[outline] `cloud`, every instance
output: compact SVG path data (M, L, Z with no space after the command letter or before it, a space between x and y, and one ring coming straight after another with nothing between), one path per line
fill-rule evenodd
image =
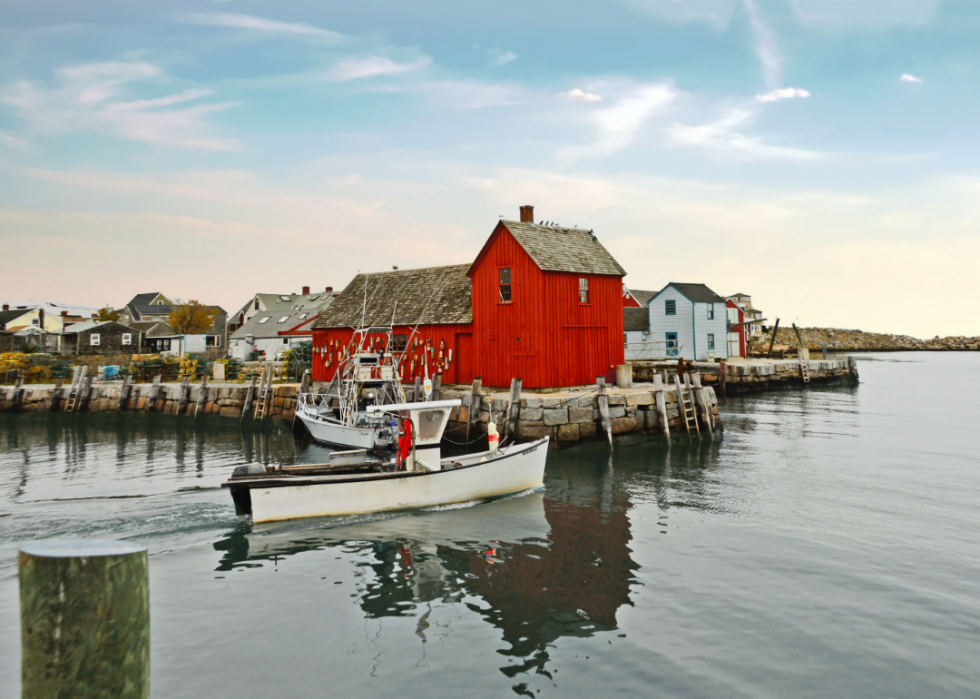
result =
M29 146L28 142L0 131L0 144L3 144L8 147L15 148L22 148Z
M757 6L753 0L744 0L745 6L749 13L750 24L756 37L755 52L759 59L762 66L763 77L768 90L776 90L780 86L782 78L782 69L783 57L779 51L775 35L768 26L759 19Z
M759 137L750 137L737 130L754 122L757 117L757 113L748 109L737 107L729 110L718 120L698 126L692 126L676 123L668 127L665 132L675 146L694 146L736 154L751 159L786 159L800 161L812 161L822 158L821 154L814 151L768 145Z
M317 37L335 43L343 42L348 38L341 33L312 26L307 24L277 21L249 15L223 12L211 12L209 13L187 13L179 16L179 20L184 23L245 29L263 32Z
M810 97L810 92L804 89L788 87L774 90L768 93L760 94L756 96L757 101L766 103L789 99L804 99Z
M704 22L721 29L727 28L738 5L738 0L620 0L620 3L640 13L651 17L657 20L675 24L693 22Z
M335 81L346 81L373 77L403 74L427 67L431 62L431 57L423 57L411 63L398 63L387 58L376 56L372 56L362 59L350 59L342 62L324 78Z
M559 96L569 101L575 101L596 102L603 101L602 97L598 95L586 92L578 88L576 88L567 92L559 93Z
M850 0L846 2L839 0L790 0L795 12L800 21L811 24L856 24L876 26L902 24L922 24L931 21L941 0Z
M430 98L439 106L452 109L480 109L503 106L510 106L524 103L530 98L527 90L515 85L500 83L489 83L473 81L461 81L443 80L427 82L420 86L419 90Z
M919 84L923 83L923 79L908 73L905 73L900 76L899 81L909 83Z
M607 108L593 111L588 118L597 130L597 141L589 146L574 146L563 149L559 154L562 159L569 160L585 157L603 157L619 151L633 142L637 133L650 118L663 111L677 99L678 91L671 82L662 82L645 85L636 88Z
M142 62L108 62L64 67L56 71L59 84L48 88L26 80L15 84L0 94L0 102L12 106L31 131L44 134L58 134L85 131L109 132L128 140L195 149L218 150L237 150L240 146L235 140L213 136L204 116L228 109L236 103L216 103L175 109L171 107L208 96L213 92L205 88L192 88L176 94L147 99L121 100L119 94L141 82L164 79L163 71L156 66Z
M488 48L486 52L491 61L493 66L498 67L516 60L519 56L515 52L498 48Z

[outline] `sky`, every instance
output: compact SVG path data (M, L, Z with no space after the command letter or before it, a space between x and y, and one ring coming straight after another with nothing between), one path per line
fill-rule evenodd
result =
M256 293L299 293L302 286L343 288L358 272L471 262L500 218L518 219L520 205L535 205L535 219L591 229L628 272L627 287L656 290L672 282L703 282L720 294L749 293L770 322L927 336L980 335L975 301L980 255L980 4L972 0L502 0L492 3L374 1L355 3L172 0L154 3L129 0L0 2L0 300L121 306L137 293L154 291L238 310Z

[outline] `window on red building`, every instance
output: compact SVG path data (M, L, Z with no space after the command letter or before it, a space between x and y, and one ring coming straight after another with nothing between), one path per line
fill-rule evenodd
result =
M500 268L499 273L499 284L500 302L510 302L512 299L511 272L511 268Z
M588 295L589 291L588 286L588 278L579 278L579 302L582 304L588 304Z

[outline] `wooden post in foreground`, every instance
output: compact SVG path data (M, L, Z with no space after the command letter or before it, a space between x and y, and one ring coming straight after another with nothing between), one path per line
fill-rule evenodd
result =
M433 377L432 382L433 389L432 392L432 400L435 401L441 400L442 374L438 373Z
M22 650L22 699L38 699L52 697L84 697L88 699L148 699L150 695L150 649L148 560L146 548L127 542L75 540L50 540L25 544L19 551L19 571Z
M773 349L776 339L779 326L780 319L777 317L773 330L772 337L769 348L768 355L771 359L772 355Z
M665 382L663 378L660 374L654 374L654 386L655 402L663 433L670 444L670 429L667 416L665 394Z

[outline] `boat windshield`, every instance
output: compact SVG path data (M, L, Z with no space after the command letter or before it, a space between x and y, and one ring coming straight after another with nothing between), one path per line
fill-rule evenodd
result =
M445 409L421 410L418 415L418 435L420 441L424 441L438 439L447 413Z

